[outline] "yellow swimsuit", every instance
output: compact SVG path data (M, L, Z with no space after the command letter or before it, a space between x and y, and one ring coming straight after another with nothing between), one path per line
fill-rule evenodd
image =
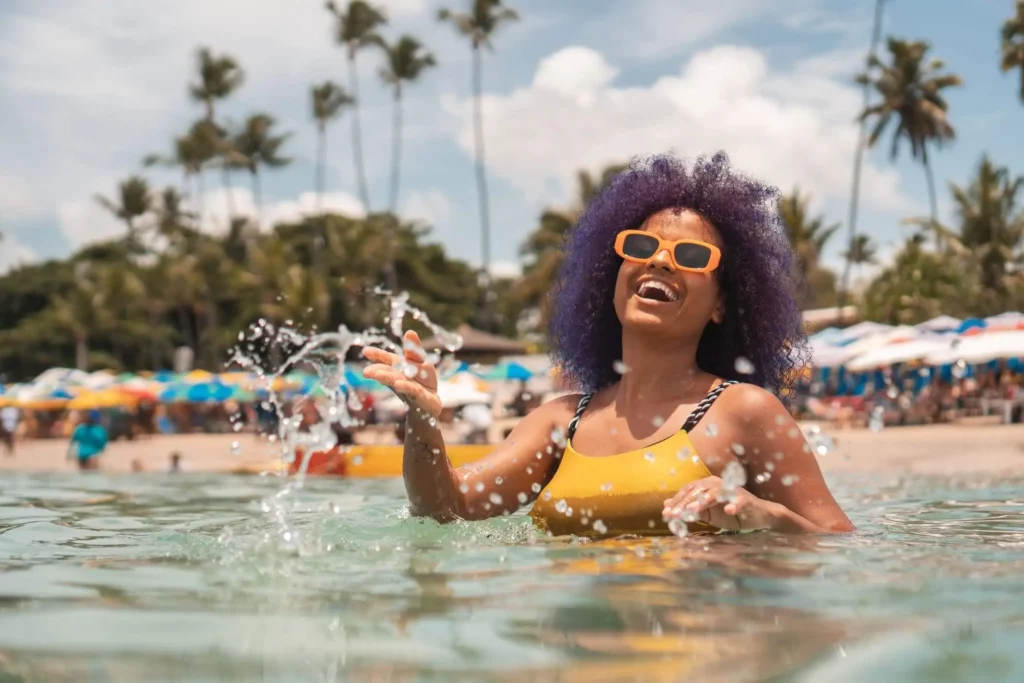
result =
M572 447L571 439L592 395L584 395L568 430L569 438L554 476L538 498L530 514L535 523L555 535L603 536L628 534L662 535L671 533L662 516L664 500L688 483L710 476L710 472L696 452L688 435L724 389L736 383L731 381L718 384L697 406L680 431L665 439L647 447L605 457L592 457L581 454ZM704 526L690 525L693 530Z

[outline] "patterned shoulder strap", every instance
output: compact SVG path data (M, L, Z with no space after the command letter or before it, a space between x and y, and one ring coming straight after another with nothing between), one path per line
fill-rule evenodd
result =
M682 427L682 431L688 432L692 431L708 411L716 400L726 388L740 383L736 379L723 382L709 392L698 404L689 416Z
M593 397L593 393L588 393L583 395L579 402L578 406L573 418L570 421L568 425L567 435L568 439L572 439L575 433L581 418L586 408Z

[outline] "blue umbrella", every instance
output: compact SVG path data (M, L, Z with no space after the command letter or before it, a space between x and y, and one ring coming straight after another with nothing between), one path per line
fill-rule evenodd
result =
M533 377L533 373L523 366L514 362L501 362L489 371L479 376L487 380L516 380L523 381L528 380Z
M968 318L962 321L962 322L956 330L957 333L962 334L967 331L974 328L983 328L987 327L987 323L983 320L979 318Z
M194 384L177 383L170 386L159 395L159 401L164 402L178 403L185 402L191 403L220 402L225 401L232 397L233 393L232 387L218 382L206 382Z

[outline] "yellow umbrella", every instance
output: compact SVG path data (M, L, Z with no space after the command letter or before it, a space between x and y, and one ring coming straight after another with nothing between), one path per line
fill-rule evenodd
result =
M182 381L190 383L207 383L215 380L215 376L210 372L203 370L193 370L185 375L182 379Z
M134 406L138 400L134 397L113 389L98 391L86 392L77 396L67 403L67 408L73 410L86 410L102 408L129 406Z
M68 399L61 399L43 398L41 399L31 399L17 402L16 405L22 409L37 410L58 410L63 408L68 404Z

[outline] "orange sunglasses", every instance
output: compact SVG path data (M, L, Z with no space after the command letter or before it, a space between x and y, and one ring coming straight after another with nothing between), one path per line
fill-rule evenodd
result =
M718 267L721 257L720 249L714 245L702 241L685 239L674 241L667 241L652 233L639 230L624 230L617 235L614 248L617 254L628 261L644 264L648 263L663 250L668 250L674 264L677 269L689 272L708 273Z

